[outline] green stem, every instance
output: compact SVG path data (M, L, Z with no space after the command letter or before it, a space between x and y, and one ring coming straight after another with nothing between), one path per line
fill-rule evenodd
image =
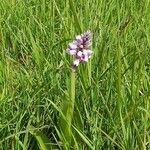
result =
M68 119L69 129L71 132L71 127L73 115L75 100L75 73L73 70L71 73L71 80L70 95L70 107L68 107L68 113L69 111L68 115Z
M64 150L70 149L68 148L71 146L72 138L72 128L71 130L72 126L73 114L74 110L75 98L75 78L76 80L75 75L76 74L73 70L71 73L71 82L69 88L69 98L65 99L67 100L63 102L62 114L63 112L64 117L61 118L61 122L60 122L61 127L61 131L63 135L63 138Z

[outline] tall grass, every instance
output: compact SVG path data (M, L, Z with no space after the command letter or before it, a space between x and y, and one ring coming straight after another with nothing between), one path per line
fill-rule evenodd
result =
M93 33L93 44L92 48L94 52L91 62L87 65L80 65L76 77L76 85L75 104L72 127L76 149L92 149L97 150L106 149L111 150L115 149L130 150L145 150L150 149L150 65L150 12L150 0L141 1L97 0L11 0L1 0L0 5L0 149L5 150L11 149L16 150L27 149L31 150L44 149L63 149L62 133L60 131L60 117L62 115L62 104L66 99L69 94L70 80L70 67L72 60L66 53L66 49L69 42L73 39L75 35L90 29Z

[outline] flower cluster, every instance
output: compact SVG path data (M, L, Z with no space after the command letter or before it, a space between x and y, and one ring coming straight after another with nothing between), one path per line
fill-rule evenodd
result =
M68 48L67 49L67 53L71 55L75 56L75 59L73 63L73 68L75 68L81 63L88 62L88 61L91 57L92 53L91 48L92 43L91 39L92 41L91 32L89 31L86 32L80 35L76 36L75 40L71 43L70 43Z

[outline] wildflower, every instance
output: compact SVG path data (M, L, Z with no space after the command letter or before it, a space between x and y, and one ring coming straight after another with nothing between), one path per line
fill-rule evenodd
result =
M67 53L74 56L75 59L72 66L73 66L73 70L74 68L75 70L80 63L88 62L91 57L92 53L91 48L92 43L91 39L92 41L91 32L89 31L86 32L80 35L77 35L75 39L72 43L70 43L68 48L67 49Z

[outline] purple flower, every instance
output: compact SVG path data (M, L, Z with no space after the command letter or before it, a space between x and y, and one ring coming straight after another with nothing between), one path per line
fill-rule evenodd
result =
M70 43L67 49L67 53L71 55L75 56L75 59L73 63L73 67L74 69L81 63L88 62L91 57L92 53L91 49L92 41L91 32L89 31L86 32L80 35L77 35L75 39L72 43Z

